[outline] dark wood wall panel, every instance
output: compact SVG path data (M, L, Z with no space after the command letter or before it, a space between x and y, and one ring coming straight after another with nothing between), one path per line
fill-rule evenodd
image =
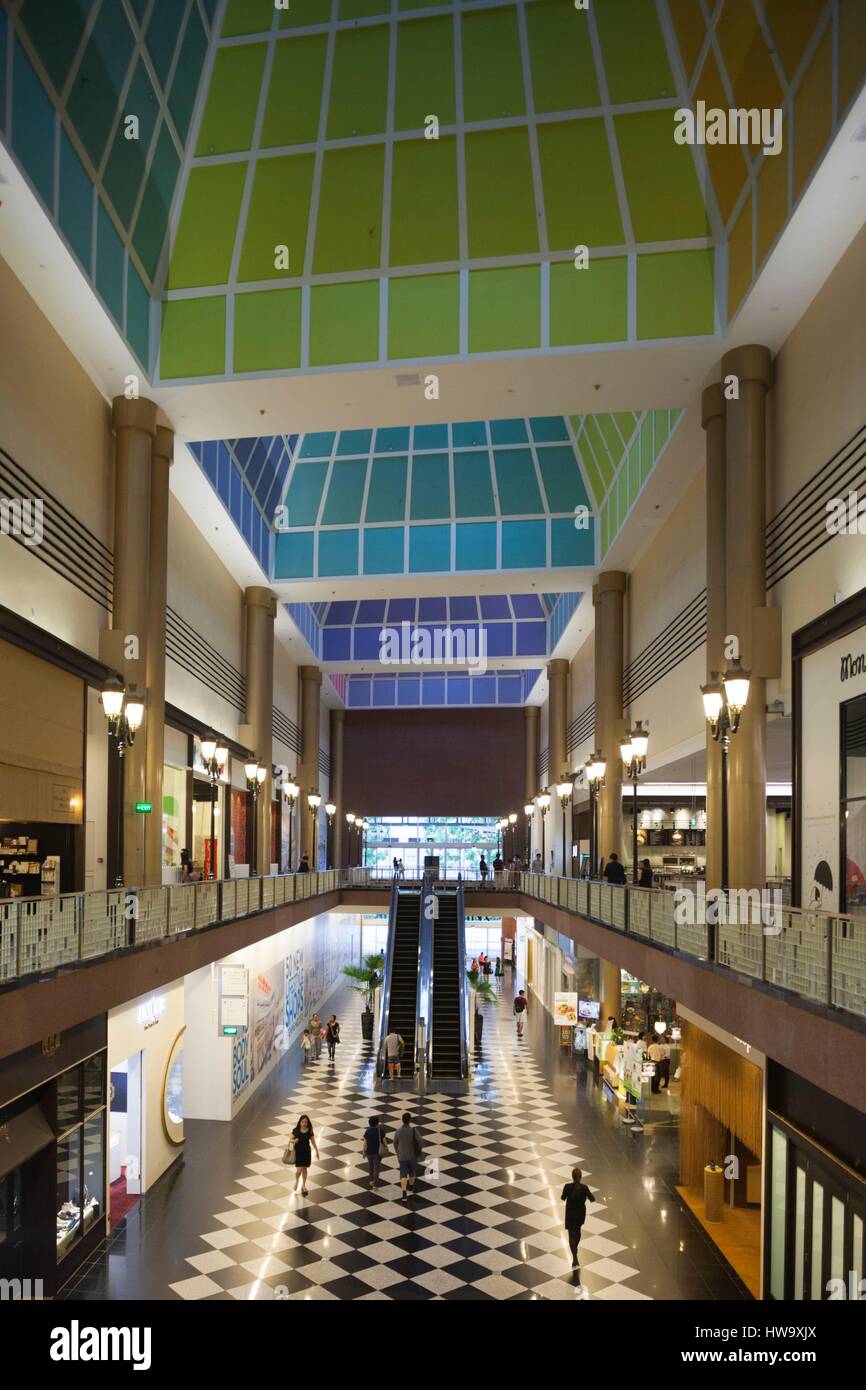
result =
M501 815L521 810L525 799L525 717L522 709L408 710L346 711L344 731L344 799L346 808L362 815Z

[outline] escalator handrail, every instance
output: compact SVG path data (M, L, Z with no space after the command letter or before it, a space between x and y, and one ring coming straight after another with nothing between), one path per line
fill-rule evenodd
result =
M433 936L434 918L425 911L427 900L434 891L433 882L425 875L422 881L419 905L418 983L416 997L415 1052L416 1070L419 1056L419 1048L421 1035L420 1024L422 1017L425 1022L425 1060L429 1058L429 1050L432 1018Z
M398 890L396 874L392 880L391 895L389 909L389 927L384 970L384 978L381 1001L379 1025L379 1037L376 1066L376 1075L382 1075L384 1062L384 1044L389 1013L391 988L393 973L393 962L396 933L396 919L398 900Z
M457 906L458 968L459 974L460 1004L459 1014L460 1020L460 1044L461 1078L466 1079L469 1075L469 1021L470 993L466 973L465 921L464 910L464 887L462 881L458 881L456 896Z

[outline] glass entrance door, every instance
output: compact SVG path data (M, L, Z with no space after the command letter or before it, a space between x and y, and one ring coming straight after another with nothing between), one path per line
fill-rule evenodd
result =
M771 1120L770 1151L771 1232L769 1274L770 1298L800 1301L838 1301L863 1297L864 1231L866 1224L866 1184L787 1125L777 1124L775 1117Z

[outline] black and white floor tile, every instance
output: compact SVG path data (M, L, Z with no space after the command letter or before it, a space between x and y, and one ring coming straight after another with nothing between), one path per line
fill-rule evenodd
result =
M517 1040L508 1001L487 1009L483 1055L467 1096L373 1094L369 1047L362 1043L358 1026L346 1021L338 1065L330 1065L326 1056L309 1066L269 1126L254 1139L240 1171L185 1258L189 1276L171 1281L165 1296L183 1299L291 1300L646 1299L653 1296L594 1179L591 1164L554 1097L526 1038ZM359 1145L369 1115L377 1113L391 1134L408 1108L424 1139L424 1172L409 1203L402 1203L395 1157L385 1160L378 1192L371 1193ZM573 1273L562 1218L561 1188L576 1163L597 1197L582 1233L580 1274ZM280 1162L287 1136L303 1111L312 1118L321 1156L310 1170L308 1198L293 1192L295 1173Z

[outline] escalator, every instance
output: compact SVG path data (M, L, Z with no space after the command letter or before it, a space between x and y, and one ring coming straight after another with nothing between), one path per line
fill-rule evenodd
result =
M402 1061L402 1076L411 1076L414 1072L418 1002L420 924L420 893L416 891L396 891L393 909L391 914L392 936L389 946L385 986L386 994L385 1034L395 1031L403 1038L405 1045Z
M433 965L430 1055L429 1073L431 1080L459 1080L465 1076L465 1029L462 1025L465 1004L464 949L462 942L462 904L457 893L439 892L438 897L438 914L433 923Z

